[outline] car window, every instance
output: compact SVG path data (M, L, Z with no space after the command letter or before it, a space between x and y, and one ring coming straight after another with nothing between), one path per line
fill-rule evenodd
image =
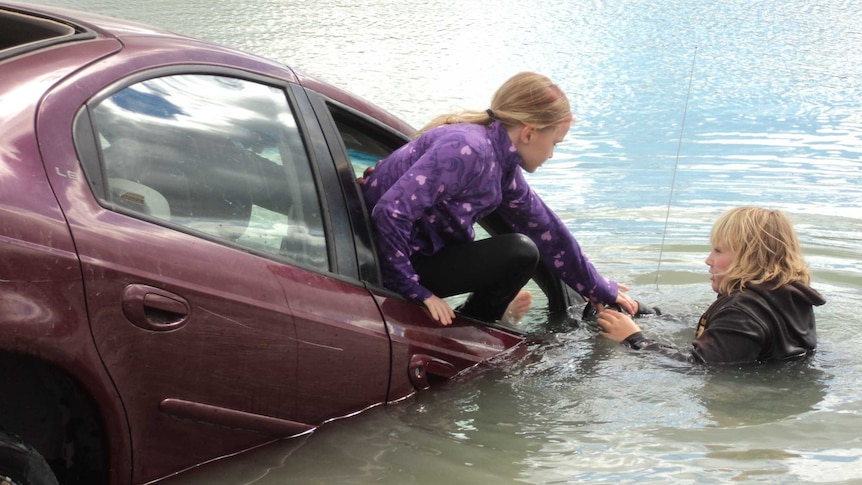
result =
M323 269L328 269L326 246L320 203L309 160L284 90L256 82L229 77L197 74L167 76L144 81L122 89L99 103L91 111L101 150L106 188L103 200L110 208L267 254Z
M330 103L328 107L334 120L349 157L355 176L360 177L366 168L373 166L380 160L386 157L406 142L406 140L376 125Z
M335 105L329 104L328 107L345 147L355 176L361 177L366 168L373 166L380 160L384 159L395 150L408 141L404 138L400 138L374 124L355 115ZM452 308L456 308L464 303L469 294L463 294L445 298ZM475 241L491 237L487 229L478 223L473 226L475 233ZM531 280L523 287L536 295L543 295L543 290L535 280Z

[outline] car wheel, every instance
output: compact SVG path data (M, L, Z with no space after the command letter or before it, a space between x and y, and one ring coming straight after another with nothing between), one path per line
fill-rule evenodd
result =
M0 429L0 485L58 485L58 481L45 460L39 452L15 436Z

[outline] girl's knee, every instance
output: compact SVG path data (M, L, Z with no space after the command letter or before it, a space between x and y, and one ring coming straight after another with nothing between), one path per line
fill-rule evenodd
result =
M517 233L519 234L510 234L511 238L512 258L521 261L525 264L537 265L540 257L539 251L535 243L530 238L525 235Z

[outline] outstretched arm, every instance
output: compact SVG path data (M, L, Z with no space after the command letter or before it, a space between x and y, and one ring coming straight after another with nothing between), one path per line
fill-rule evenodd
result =
M557 274L559 278L592 303L599 306L616 303L626 311L633 315L637 312L637 303L624 293L628 288L602 277L583 252L574 236L559 217L554 213L528 185L520 169L516 169L509 180L505 182L503 202L496 211L512 230L526 235L534 241L539 250L543 263Z
M634 350L645 350L656 351L681 362L689 362L694 360L691 356L684 353L675 348L660 344L646 337L636 323L627 315L611 309L602 309L598 317L597 322L601 327L600 335L622 344Z

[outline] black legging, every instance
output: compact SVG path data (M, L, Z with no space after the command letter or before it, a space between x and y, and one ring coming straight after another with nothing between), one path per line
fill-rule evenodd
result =
M469 298L459 309L461 313L480 320L493 322L502 318L508 305L533 275L539 260L538 250L532 240L521 234L504 234L473 242L446 247L432 256L415 256L413 266L420 278L420 283L440 298L472 292Z

